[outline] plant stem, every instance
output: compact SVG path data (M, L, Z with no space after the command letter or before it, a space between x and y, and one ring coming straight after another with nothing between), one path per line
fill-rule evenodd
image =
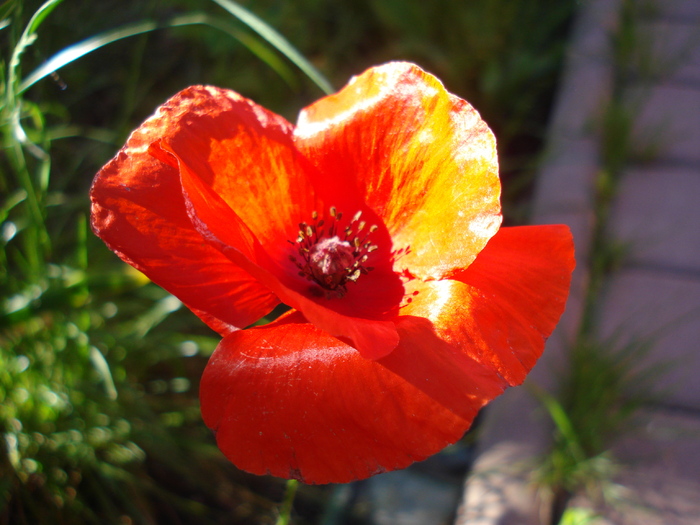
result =
M280 514L275 525L288 525L290 522L290 517L293 504L295 498L299 483L297 480L292 479L287 481L285 493L283 501L280 507Z

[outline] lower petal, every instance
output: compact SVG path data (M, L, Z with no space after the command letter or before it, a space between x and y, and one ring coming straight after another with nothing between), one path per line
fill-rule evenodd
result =
M351 347L311 325L299 313L295 312L270 325L231 334L223 340L213 355L203 375L200 394L204 422L216 432L217 442L223 453L237 466L249 472L298 479L308 483L342 483L401 468L426 458L459 439L468 428L479 409L502 391L505 385L479 364L440 341L425 320L406 317L399 322L400 344L391 354L380 360L365 359Z

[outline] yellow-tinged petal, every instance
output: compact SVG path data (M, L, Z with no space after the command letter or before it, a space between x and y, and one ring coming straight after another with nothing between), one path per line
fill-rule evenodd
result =
M314 184L326 192L339 196L339 205L362 200L382 219L392 237L395 250L404 250L395 267L399 271L406 269L417 277L440 279L468 266L501 225L499 185L495 138L476 110L465 101L447 92L439 80L412 64L392 63L369 69L336 94L322 99L301 112L295 134L296 147L317 167L323 178Z

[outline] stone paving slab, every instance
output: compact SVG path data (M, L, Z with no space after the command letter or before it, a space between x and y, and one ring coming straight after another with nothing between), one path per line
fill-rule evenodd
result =
M628 170L621 182L611 217L611 236L629 247L628 259L631 264L652 266L662 269L673 269L695 271L700 276L700 168L680 167L664 165L656 165Z
M695 22L700 21L700 3L696 0L657 0L651 4L651 10L656 17L665 19L669 18L677 21L686 22Z
M665 20L656 20L640 23L639 33L645 35L645 39L653 43L653 48L649 50L651 72L654 78L664 78L669 85L700 86L700 23L684 23Z
M588 525L698 525L700 521L700 456L697 452L700 439L700 418L672 411L656 410L642 414L633 430L614 449L614 457L618 459L612 480L603 486L604 500L598 494L594 499L583 493L574 497L568 507L590 509L599 517ZM524 441L500 443L490 449L480 463L480 469L471 473L465 503L459 510L457 523L467 525L540 525L547 522L549 512L543 505L533 481L534 460L533 451Z
M571 39L575 44L569 47L561 82L549 131L550 151L561 151L554 144L559 137L573 138L594 137L594 124L600 120L602 109L609 98L612 79L612 70L610 66L610 50L607 38L614 31L617 24L617 15L621 0L589 0L587 8L580 11L573 29ZM547 184L538 184L539 187L547 187Z
M609 98L609 83L612 79L609 66L605 61L587 56L577 56L572 59L565 77L563 88L557 103L561 109L555 116L550 126L550 135L555 141L557 137L575 138L591 137L597 123L601 120L604 109Z
M371 521L373 525L448 525L454 521L454 511L461 493L461 487L457 484L418 474L410 470L405 470L383 474L367 480L368 490L370 497L370 504L372 508Z
M482 456L476 469L471 472L467 483L463 503L459 508L456 525L540 525L541 503L534 487L531 474L534 467L533 450L525 440L503 442L489 448Z
M618 443L615 450L618 457L633 468L637 466L647 468L651 465L657 467L667 474L687 480L693 480L700 483L700 456L697 452L700 441L700 420L695 413L661 408L644 412L640 417L640 426ZM700 509L700 492L698 492L696 503Z
M579 10L571 35L571 41L575 44L568 47L567 69L576 69L579 64L579 57L585 57L601 63L608 63L611 57L609 43L605 38L616 30L618 23L618 13L623 0L588 0L586 7ZM565 88L560 91L567 91L566 87L569 79L563 78ZM679 2L684 0L673 0Z
M663 397L665 403L700 410L700 382L697 377L700 366L700 279L686 279L677 275L642 269L625 269L615 274L611 280L600 309L600 328L603 338L610 338L622 333L622 343L631 337L643 343L651 343L654 351L639 364L646 366L657 364L658 369L666 369L658 378L657 386ZM698 440L696 453L700 455L700 440Z
M700 90L683 86L660 85L654 87L646 94L646 88L639 88L645 91L631 97L643 100L641 111L635 116L633 135L633 143L644 155L647 150L658 151L657 161L668 161L685 165L700 165L700 146L698 141L700 136Z
M586 138L571 138L561 135L553 140L554 144L545 155L542 168L538 176L542 188L536 195L534 207L544 213L562 212L567 213L574 211L586 213L590 212L591 190L581 192L581 188L590 188L590 183L599 169L597 158L598 146L594 140Z

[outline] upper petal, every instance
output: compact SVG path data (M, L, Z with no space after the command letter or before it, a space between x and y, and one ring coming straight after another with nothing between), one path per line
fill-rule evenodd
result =
M448 93L437 79L414 65L405 63L391 63L368 70L354 79L338 93L320 100L301 112L295 134L296 145L324 177L315 184L338 196L339 206L362 200L381 217L393 238L395 248L408 250L397 261L398 269L407 268L413 274L423 278L441 278L469 265L500 225L500 188L495 141L492 133L474 109L465 101Z
M469 268L455 276L455 280L425 282L413 281L407 285L407 293L412 294L412 301L402 310L402 314L424 317L430 320L439 336L512 385L520 384L542 353L546 338L550 335L564 310L568 295L571 276L575 263L572 237L568 227L561 225L501 228Z
M226 456L239 467L252 473L299 479L309 483L341 483L404 467L437 452L463 435L481 406L503 390L503 385L469 357L454 352L423 326L426 321L406 319L401 323L402 341L398 348L387 357L378 361L364 359L350 347L308 323L296 312L273 324L232 334L223 340L213 355L203 375L200 394L204 422L216 432L217 443Z
M134 132L115 158L98 173L91 188L93 230L121 258L144 273L153 281L178 297L210 326L224 335L237 328L243 328L268 313L279 301L270 291L220 252L206 243L193 226L187 214L177 170L151 156L148 152L149 144L168 135L172 130L172 115L161 110Z
M284 260L289 250L288 241L296 238L300 222L309 220L313 211L322 206L306 174L305 161L298 153L293 143L292 126L282 117L271 112L233 91L209 86L193 86L181 92L161 108L171 121L169 132L160 142L194 173L234 211L267 253L277 260ZM160 155L161 160L175 164L173 159ZM158 148L151 151L158 156Z

